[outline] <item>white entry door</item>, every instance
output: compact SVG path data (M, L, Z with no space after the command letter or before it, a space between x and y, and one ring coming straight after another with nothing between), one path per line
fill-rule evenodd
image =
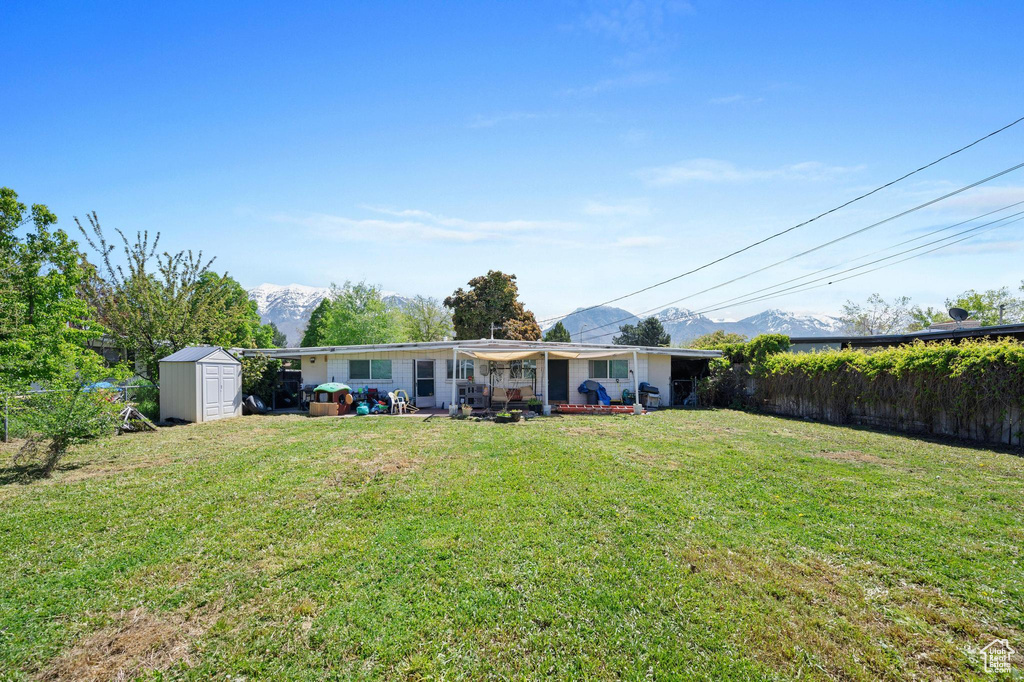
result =
M415 360L414 365L415 399L415 405L420 408L435 406L435 362L432 358L428 360Z

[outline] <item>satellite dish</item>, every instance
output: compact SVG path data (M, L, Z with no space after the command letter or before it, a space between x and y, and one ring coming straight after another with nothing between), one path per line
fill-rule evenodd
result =
M965 320L969 317L969 312L962 308L957 307L953 307L948 310L949 315L954 321L961 322Z

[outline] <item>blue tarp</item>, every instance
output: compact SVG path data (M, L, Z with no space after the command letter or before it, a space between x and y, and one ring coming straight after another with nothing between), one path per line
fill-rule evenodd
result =
M578 388L578 392L586 394L592 392L596 392L597 394L599 404L607 406L611 404L610 397L605 388L598 382L588 379L581 384Z

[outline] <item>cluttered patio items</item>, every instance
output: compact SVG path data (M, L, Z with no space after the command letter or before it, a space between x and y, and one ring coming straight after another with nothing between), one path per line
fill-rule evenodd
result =
M586 379L578 388L579 393L587 395L587 405L596 405L611 406L611 399L604 386L598 382L592 379Z

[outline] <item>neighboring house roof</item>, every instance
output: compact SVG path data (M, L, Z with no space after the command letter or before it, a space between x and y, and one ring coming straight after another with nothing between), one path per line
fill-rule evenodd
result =
M182 349L160 360L160 362L197 362L207 358L219 352L236 362L238 361L222 348L214 346L195 346Z
M261 354L273 357L299 357L305 355L319 355L376 352L442 350L454 350L477 353L495 352L524 352L541 353L545 351L580 357L594 357L598 355L628 354L634 352L688 358L714 358L723 356L721 351L662 347L630 346L607 344L573 343L561 343L537 341L519 341L499 339L481 339L460 341L422 342L314 347L273 349L237 349L237 352L247 355Z
M925 342L989 337L994 338L1003 338L1008 337L1024 340L1024 324L1012 324L922 331L903 334L794 337L790 338L791 345L804 344L840 344L845 347L862 347L899 345L921 340Z

